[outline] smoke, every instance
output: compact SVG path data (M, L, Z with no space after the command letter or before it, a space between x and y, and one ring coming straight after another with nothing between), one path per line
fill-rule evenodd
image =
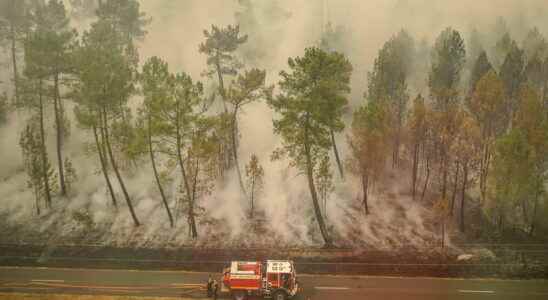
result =
M460 31L465 37L475 28L483 35L485 48L491 49L496 41L493 27L498 17L504 17L514 39L520 42L531 26L547 29L548 21L545 17L548 7L544 0L473 0L451 1L409 0L366 1L358 0L325 0L305 0L251 1L254 9L248 10L237 1L219 0L203 1L141 0L142 9L151 19L146 37L139 45L141 61L155 55L167 61L172 72L184 71L211 88L215 82L201 75L206 68L206 58L198 52L198 46L204 39L203 30L209 30L212 24L223 26L242 20L241 31L249 36L249 42L239 54L247 67L267 69L267 85L277 84L279 71L287 69L287 58L303 55L305 47L317 46L327 21L344 29L342 50L349 58L354 68L350 103L352 108L362 105L367 83L367 71L371 70L378 51L387 40L399 30L406 29L415 39L417 48L423 45L430 47L436 37L445 27L450 26ZM93 140L88 132L78 129L73 119L72 134L66 147L78 173L73 195L68 199L55 198L55 212L36 217L32 193L27 189L18 140L26 116L13 113L7 126L0 128L0 212L8 223L21 224L25 229L20 233L29 239L44 239L39 233L47 232L66 241L128 245L179 245L192 242L187 237L188 228L184 216L175 211L179 178L177 172L171 174L172 184L167 188L171 207L176 216L176 227L171 229L151 174L151 169L145 159L137 172L124 174L138 216L145 224L136 230L120 195L118 212L114 210L101 175L97 155L86 153L86 145ZM291 245L298 246L322 244L314 218L307 184L303 175L283 161L270 161L271 152L282 143L273 133L272 122L273 114L263 101L244 108L239 120L241 132L240 153L242 168L252 154L256 154L265 170L265 190L257 202L258 209L264 214L264 225L268 234L257 234L251 229L255 224L246 219L250 201L240 197L237 176L233 173L230 181L199 200L207 214L201 217L199 244ZM404 246L426 247L436 233L428 210L410 199L405 176L392 174L386 182L377 186L370 202L372 214L364 218L359 201L360 185L352 179L340 180L334 167L335 190L327 202L327 224L343 243L381 248L392 248ZM422 70L414 73L409 90L427 95L426 82L427 74ZM343 157L349 155L344 132L336 138ZM48 147L51 159L55 166L52 127L49 123ZM81 32L90 24L89 20L81 20L74 23ZM9 68L4 68L0 78L9 78ZM8 66L8 55L2 56L2 65ZM426 54L418 65L428 66ZM86 213L93 227L86 225ZM250 57L254 50L261 55ZM82 211L85 217L74 217ZM345 118L349 125L350 111ZM8 89L5 82L0 88Z

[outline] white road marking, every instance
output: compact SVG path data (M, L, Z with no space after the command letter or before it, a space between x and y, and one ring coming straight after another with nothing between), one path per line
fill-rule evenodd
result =
M31 282L44 282L59 283L63 283L66 281L62 280L48 280L34 279L36 280L31 280Z
M495 291L485 290L457 290L461 293L487 293L491 294L495 293Z
M351 288L347 287L323 287L319 286L321 287L314 287L315 289L320 290L348 290Z

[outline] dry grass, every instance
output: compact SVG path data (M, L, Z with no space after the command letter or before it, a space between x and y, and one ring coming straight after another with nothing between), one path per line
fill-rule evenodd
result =
M147 297L125 296L115 296L93 295L72 295L64 294L66 295L50 294L35 294L13 293L0 293L0 299L4 300L192 300L189 298L184 298L176 297L178 298L154 297Z

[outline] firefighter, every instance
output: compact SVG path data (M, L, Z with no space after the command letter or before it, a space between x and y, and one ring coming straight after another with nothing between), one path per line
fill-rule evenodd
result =
M219 285L216 279L215 281L214 279L213 284L213 299L216 300L217 300L218 296L218 293Z
M208 298L212 296L212 292L213 280L211 276L211 273L208 277L207 286L207 296Z

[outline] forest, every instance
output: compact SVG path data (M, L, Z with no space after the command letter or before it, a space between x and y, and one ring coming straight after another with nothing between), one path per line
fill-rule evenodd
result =
M496 18L489 32L473 28L466 33L448 25L435 33L432 40L422 39L406 28L396 29L375 54L370 67L359 66L348 51L353 29L324 19L319 37L273 69L269 53L277 27L295 17L280 1L237 0L233 22L213 22L201 30L200 44L182 44L204 67L198 76L158 55L143 55L142 44L151 35L148 31L155 19L138 0L0 0L0 76L0 152L5 162L0 164L0 214L3 228L24 240L29 236L61 239L77 235L80 241L108 241L113 234L121 244L133 239L146 244L164 235L163 241L185 244L229 243L251 245L364 245L376 247L427 247L441 238L443 244L454 239L493 240L520 236L531 240L548 238L548 42L537 25L529 24L523 35L516 35L503 17Z

